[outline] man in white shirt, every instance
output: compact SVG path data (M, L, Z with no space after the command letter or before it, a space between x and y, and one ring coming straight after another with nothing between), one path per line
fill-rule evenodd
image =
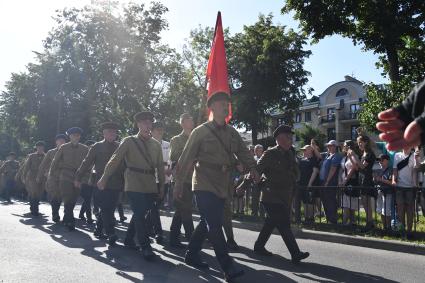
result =
M404 188L412 188L417 186L417 176L415 168L416 166L416 160L415 155L413 149L407 148L400 152L396 153L394 157L393 170L393 175L392 184L398 187L396 191L396 195L397 211L399 219L405 228L406 226L406 222L405 218L407 218L407 231L410 232L412 231L413 220L414 210L414 197L413 190L409 189L401 189Z
M152 126L152 131L151 133L153 138L158 141L161 145L163 156L165 177L164 188L164 197L167 197L171 179L171 168L169 159L170 151L170 143L163 140L164 128L163 124L160 122L155 122ZM159 208L163 200L164 199L158 199L155 203L153 209L150 211L149 216L150 224L147 224L152 227L152 233L155 237L157 243L162 244L164 240L163 236L163 232L160 217ZM159 185L158 176L156 176L157 180L157 184Z

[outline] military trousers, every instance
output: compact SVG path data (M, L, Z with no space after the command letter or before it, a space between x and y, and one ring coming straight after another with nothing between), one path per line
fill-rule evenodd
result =
M232 209L232 200L230 197L225 200L224 209L224 213L223 226L227 241L231 240L235 239L234 238L232 222L232 218L233 214Z
M64 204L64 213L63 222L66 224L74 225L75 221L74 215L73 212L77 201L80 194L80 189L74 186L74 183L70 181L64 180L60 180L59 185Z
M81 186L81 190L80 194L83 199L83 200L79 214L80 218L86 214L87 219L91 219L92 217L92 212L91 208L94 188L93 186L86 184L82 184Z
M118 190L107 189L105 190L98 190L96 193L96 200L99 207L100 208L99 213L96 217L97 217L96 225L96 229L100 232L104 230L106 235L109 236L115 235L115 223L114 214L118 201L121 192Z
M161 222L160 217L160 211L159 211L163 200L157 199L154 203L153 207L148 213L146 221L148 229L149 229L149 234L151 234L155 236L162 235L163 231ZM159 189L159 184L157 184L158 186L158 191Z
M325 210L326 218L328 222L333 224L337 224L337 193L336 189L321 189L320 192L320 197L323 204L324 210Z
M4 199L7 201L11 201L11 196L16 187L16 183L14 179L7 179L6 181L5 179L4 192L3 190Z
M213 246L216 257L223 271L227 271L232 264L232 260L228 253L227 245L224 236L223 229L224 209L225 199L220 198L212 192L202 191L195 191L195 196L200 215L200 221L193 233L188 246L188 254L196 255L201 251L203 243L207 237Z
M290 208L287 204L267 203L263 202L263 207L265 208L266 214L265 222L255 243L255 248L263 248L269 239L274 229L277 228L277 229L284 241L292 257L293 256L297 255L300 251L297 243L291 229L290 224Z
M192 185L191 183L183 183L183 191L182 198L174 200L175 211L170 228L170 241L178 241L178 237L179 237L182 224L184 228L186 237L189 240L194 230L194 227L192 217L192 202L193 198Z
M150 242L147 229L146 222L146 217L148 213L153 207L154 203L158 196L156 193L127 192L127 194L133 213L128 229L126 237L127 240L132 240L137 235L138 242L142 249L150 249Z

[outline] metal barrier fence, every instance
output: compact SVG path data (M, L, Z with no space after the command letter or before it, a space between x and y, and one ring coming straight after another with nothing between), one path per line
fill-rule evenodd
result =
M363 230L377 229L402 232L405 228L399 223L406 223L408 232L416 232L420 214L418 210L418 204L420 201L420 194L424 193L421 188L412 187L410 188L388 186L384 187L375 186L371 187L353 186L340 187L338 186L314 186L312 187L298 187L294 194L293 211L295 221L307 224L316 224L327 223L338 225L342 224L346 227L360 227L364 225ZM399 213L401 206L406 209L404 214L408 214L407 220L402 221ZM378 222L382 222L382 227L376 227ZM362 219L362 210L365 218ZM378 213L380 216L380 221L378 221ZM326 220L322 220L324 215Z

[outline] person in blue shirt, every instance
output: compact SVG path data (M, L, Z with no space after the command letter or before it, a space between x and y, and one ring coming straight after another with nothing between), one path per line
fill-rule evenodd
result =
M338 171L341 163L342 157L337 151L338 144L336 140L331 140L326 144L328 151L322 160L319 177L322 186L335 187L333 188L325 188L321 190L321 200L323 204L327 220L329 223L336 224L337 222L337 190L336 186L338 185Z

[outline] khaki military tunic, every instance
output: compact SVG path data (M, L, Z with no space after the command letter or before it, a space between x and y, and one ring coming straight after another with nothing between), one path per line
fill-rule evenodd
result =
M75 202L78 198L80 192L79 189L74 186L75 175L77 170L88 152L88 147L80 143L75 145L69 142L64 144L59 148L54 157L50 167L49 173L49 177L52 176L58 172L59 184L60 191L62 195L63 200L65 204ZM88 175L84 181L88 181Z
M182 132L178 135L173 137L170 141L170 160L173 164L177 164L178 161L183 151L189 136L187 135L183 132ZM189 172L186 177L185 182L191 184L192 180L193 169L192 172Z
M25 162L22 174L25 182L26 189L30 198L40 199L44 191L44 185L42 182L38 183L36 179L37 179L37 175L39 170L39 167L45 155L44 153L41 154L35 153L30 154Z
M0 168L0 173L2 176L4 181L12 179L15 179L15 177L19 169L19 162L15 160L8 160L7 162L6 160Z
M111 157L118 147L120 143L113 141L115 142L108 142L104 140L92 145L87 155L83 161L76 174L76 180L81 182L84 177L92 172L92 169L94 169L94 180L92 180L92 185L96 186L97 182L103 174L106 166ZM120 190L120 191L124 189L124 176L123 174L125 167L123 162L121 162L120 166L111 176L106 183L105 189L116 190Z
M126 168L124 173L125 185L124 191L146 193L158 193L158 186L156 180L155 172L157 171L159 186L162 191L165 178L162 151L160 143L152 138L144 140L139 135L124 138L121 143L107 164L102 178L106 181L122 166L122 162L125 162ZM137 147L136 142L144 152L144 156Z
M261 197L261 201L268 203L284 204L288 207L290 207L292 203L292 198L296 181L299 175L299 169L296 160L295 153L291 150L284 150L281 146L276 146L264 152L263 156L258 160L257 169L258 172L265 175L267 181L262 189Z
M37 179L41 180L45 180L45 189L50 199L58 201L61 200L61 193L59 187L59 179L58 172L53 173L49 176L49 172L51 164L55 155L59 148L55 148L48 151L42 161L40 165L38 174Z
M237 131L229 125L220 126L213 121L204 123L193 130L189 138L177 165L177 181L182 183L195 164L195 169L192 178L192 187L194 191L198 190L212 192L222 199L226 199L233 184L232 175L236 161L233 155L237 157L238 161L247 169L251 169L255 167L255 160ZM226 150L210 129L212 129L220 138L231 155Z

